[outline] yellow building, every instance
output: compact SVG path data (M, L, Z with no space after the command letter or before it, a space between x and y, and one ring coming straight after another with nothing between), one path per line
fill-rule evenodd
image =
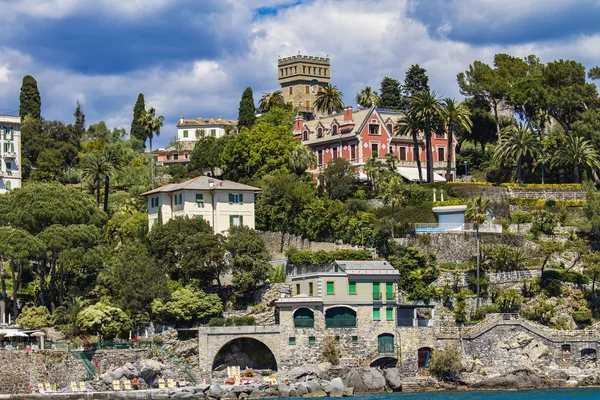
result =
M317 93L328 85L330 81L330 62L329 58L318 57L302 55L293 56L278 59L278 79L285 102L290 103L300 111L305 114L305 119L310 119L310 116L316 114L314 107L314 103Z

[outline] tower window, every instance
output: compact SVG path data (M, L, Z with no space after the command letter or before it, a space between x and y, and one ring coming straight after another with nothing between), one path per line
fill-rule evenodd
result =
M305 106L306 108L310 108L310 100L305 100Z
M306 67L305 66L301 67L303 68L303 73L306 73Z
M292 95L293 93L293 87L290 86L289 89L289 95Z
M319 68L318 70L318 74L321 75L322 73L322 68Z
M326 77L327 73L327 68L325 68L324 70L324 74Z
M280 75L283 76L283 68L281 68L280 71Z
M323 136L323 130L320 126L317 130L317 137L319 138Z
M310 93L310 87L311 86L307 85L305 87L305 93L308 94Z
M333 125L332 130L332 135L336 135L338 132L338 127L337 125Z

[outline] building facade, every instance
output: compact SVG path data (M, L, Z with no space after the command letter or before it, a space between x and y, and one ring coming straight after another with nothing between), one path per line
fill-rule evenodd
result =
M314 105L317 93L322 90L329 84L331 75L330 62L329 58L316 57L303 55L292 56L278 59L278 81L281 87L281 92L286 103L290 103L302 113L305 119L310 119L316 112Z
M21 122L20 117L16 116L0 115L0 155L1 159L0 174L0 194L5 193L10 190L21 187L21 136L20 132Z
M380 110L375 107L355 110L348 106L342 112L317 119L306 121L300 117L295 118L294 137L313 150L317 158L317 164L310 168L310 172L317 174L325 167L327 163L338 158L344 158L353 165L363 174L368 159L374 157L384 160L387 153L394 153L398 158L398 172L409 181L418 181L417 158L421 161L423 179L426 179L426 156L424 134L420 132L418 138L419 152L415 155L412 137L397 135L395 132L403 113L389 110ZM448 152L448 138L446 132L433 132L431 141L435 181L445 181ZM456 142L453 138L451 162L452 172L449 180L454 180L456 176L454 159Z
M192 152L197 141L192 142L190 141L181 142L177 141L163 148L160 148L154 152L155 162L160 166L180 165L185 166L189 164Z
M220 180L205 176L201 176L178 184L169 184L142 194L147 198L148 219L149 229L161 219L163 223L178 216L200 218L208 222L213 229L215 233L226 234L232 226L238 226L243 225L255 229L255 195L261 189L254 187L224 180Z
M233 120L225 119L220 116L213 118L205 118L199 117L195 119L185 119L182 115L177 124L177 142L196 142L204 137L210 136L219 138L228 134L233 134L237 133L237 120Z

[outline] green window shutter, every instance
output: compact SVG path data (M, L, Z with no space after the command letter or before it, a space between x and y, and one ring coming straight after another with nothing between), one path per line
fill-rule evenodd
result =
M334 295L335 293L335 289L334 282L329 281L326 285L327 289L327 294L330 295Z
M351 281L350 283L349 281L349 294L353 295L357 294L356 287L356 282Z
M6 181L6 184L5 185L7 190L11 190L11 181Z
M312 336L309 336L309 344L314 345L312 344L316 344L316 337Z
M184 130L183 132L183 136L184 138L188 138L188 130Z
M289 337L289 345L294 345L296 344L296 340L295 337Z
M358 342L358 336L352 336L351 339L351 343L353 344L357 344Z
M240 193L239 196L239 203L243 205L244 203L243 197L243 193Z
M394 319L393 316L393 308L386 308L386 320L390 321Z
M231 214L229 218L230 226L231 227L233 227L234 216L232 215Z
M386 282L386 300L393 300L394 296L393 290L394 286L393 282Z
M380 308L376 307L378 308L373 308L373 320L375 321L379 321L380 319Z
M309 282L309 296L313 296L314 292L313 282Z
M14 143L11 143L10 148L10 150L13 154L14 152Z
M373 299L376 300L380 300L381 296L380 295L380 283L378 282L373 282Z
M233 194L229 193L228 196L229 204L233 204Z
M201 204L205 203L204 202L203 194L197 194L195 195L196 201L196 203Z
M240 226L243 226L243 215L240 215L239 218L239 222Z

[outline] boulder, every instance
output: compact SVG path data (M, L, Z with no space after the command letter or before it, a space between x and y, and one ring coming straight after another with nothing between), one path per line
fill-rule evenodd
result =
M336 377L329 382L330 386L336 389L338 389L342 391L343 392L346 388L344 384L342 379L340 377Z
M308 393L308 389L306 384L304 383L300 383L296 385L295 389L298 396L302 396Z
M199 394L201 393L205 393L209 388L210 390L210 385L206 384L199 384L194 387L194 389L195 393Z
M278 392L280 397L290 397L290 394L291 390L289 386L284 384L278 384L277 387Z
M343 397L344 393L344 391L339 389L340 388L334 388L328 393L329 397Z
M227 391L218 384L211 386L208 392L208 396L214 398L222 398L225 394Z
M308 393L312 393L317 391L321 391L322 389L321 385L318 382L314 381L308 381L304 383L308 390Z
M354 388L352 387L347 387L344 392L344 397L350 397L354 395Z
M345 377L342 378L345 385L353 387L356 392L376 392L385 390L386 386L386 380L382 374L377 369L371 368L368 370L364 370L353 368L348 371Z
M152 359L143 359L138 362L139 377L143 379L150 386L155 380L164 367L162 363Z
M396 368L389 368L383 370L383 375L388 385L392 390L396 391L400 391L402 386L402 380L400 376L400 371Z
M221 398L221 399L236 400L237 400L237 396L235 392L233 391L227 391Z
M296 389L292 388L289 393L289 397L294 398L300 397L300 396L297 391Z
M472 384L472 388L495 389L517 389L536 388L542 386L542 379L531 370L516 370L506 374L492 377L488 377Z

